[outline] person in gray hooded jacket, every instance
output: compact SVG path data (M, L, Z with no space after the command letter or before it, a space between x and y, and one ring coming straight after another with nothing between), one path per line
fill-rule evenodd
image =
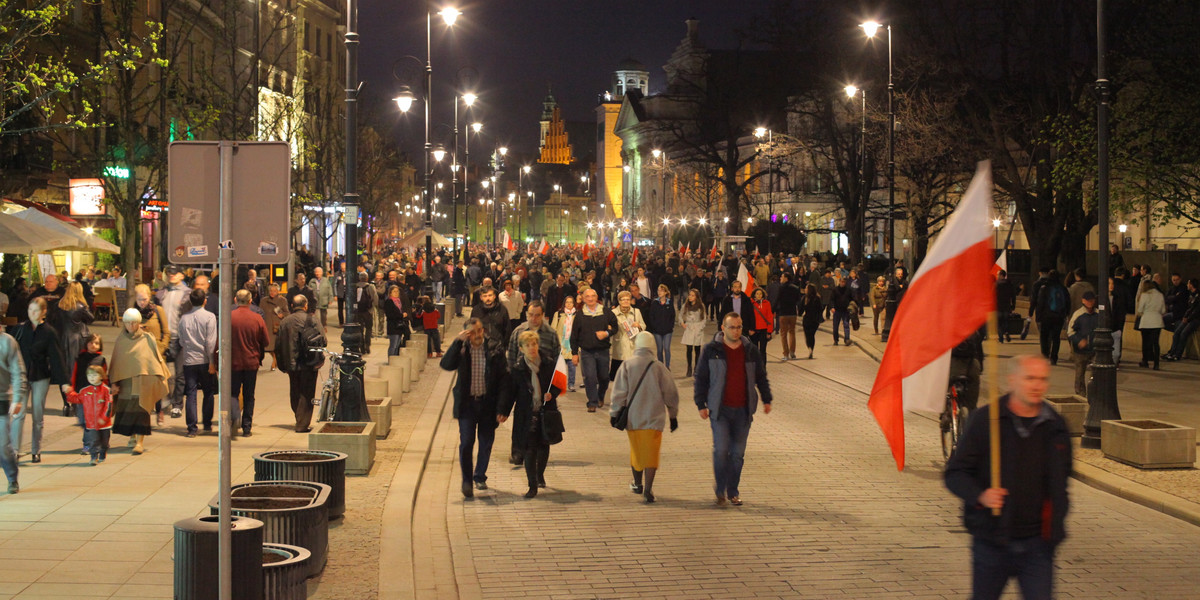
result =
M23 408L23 399L28 395L28 383L21 351L15 339L6 333L0 333L0 466L8 479L8 494L14 494L19 492L18 476L17 447L21 422L15 418Z
M656 359L657 342L653 333L643 331L635 336L633 354L622 363L614 378L610 414L613 423L623 407L628 406L626 432L630 442L633 482L630 487L634 493L642 493L647 503L654 503L653 484L659 465L662 431L669 421L672 433L678 428L678 392L674 378L668 368Z

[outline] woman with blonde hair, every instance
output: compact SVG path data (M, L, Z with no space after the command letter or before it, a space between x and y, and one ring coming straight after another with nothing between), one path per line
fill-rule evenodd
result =
M610 415L613 425L622 408L628 406L626 430L630 446L630 458L633 481L630 487L632 492L642 494L647 503L654 503L653 484L659 465L662 432L668 421L672 432L678 428L678 391L669 369L655 358L657 346L654 334L643 332L635 336L633 354L624 361L613 382Z
M74 373L75 360L85 347L90 334L88 325L94 322L94 315L89 309L83 291L82 283L72 282L65 286L64 295L58 303L57 322L53 324L59 336L59 345L62 351L64 369L69 374ZM76 413L79 424L83 425L82 409ZM65 393L63 406L67 406Z
M151 433L150 414L155 411L158 401L166 395L169 373L153 336L142 327L142 316L140 310L130 307L122 316L123 329L117 337L109 363L110 388L114 397L113 434L130 436L133 446L133 454L139 455L144 452L143 441L145 436Z
M627 291L621 291L617 296L619 305L613 311L616 318L618 327L612 342L611 358L609 380L612 381L623 360L633 353L633 337L647 328L640 310L632 306L632 294Z

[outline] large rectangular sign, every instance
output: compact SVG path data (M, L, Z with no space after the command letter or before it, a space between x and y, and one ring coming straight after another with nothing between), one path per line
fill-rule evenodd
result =
M102 216L106 214L105 200L105 189L103 183L100 179L69 179L69 208L70 216Z

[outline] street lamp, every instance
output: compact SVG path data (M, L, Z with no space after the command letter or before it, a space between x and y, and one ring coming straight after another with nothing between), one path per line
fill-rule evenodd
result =
M774 177L776 168L775 159L775 149L773 141L773 131L764 127L757 127L754 131L754 135L758 140L766 139L766 146L767 150L769 174L768 213L769 216L767 226L767 255L771 254L772 246L774 213L773 208L773 200L775 184ZM761 144L759 150L762 151Z
M518 188L517 201L519 206L523 193L523 177L530 175L532 168L530 165L524 165L518 172ZM517 216L518 222L517 229L519 233L523 225L523 216L524 212L518 205L517 212ZM529 206L527 201L524 207L528 208Z
M885 26L875 21L868 21L860 24L867 37L873 39L880 28L886 27L888 51L888 106L889 124L888 147L888 211L886 239L893 260L897 254L894 245L894 224L896 207L895 200L895 126L892 33L890 24ZM886 333L883 337L887 337Z
M469 164L469 134L466 138L464 150L464 165L458 165L458 152L459 126L458 122L459 98L469 111L477 98L476 94L469 91L456 98L454 106L454 144L452 166L452 185L451 196L453 200L453 227L452 231L454 256L458 256L459 233L458 224L458 206L465 203L465 195L468 183L468 177L465 165ZM461 84L462 75L469 67L464 67L458 71ZM460 168L463 172L461 188L459 186L459 179L458 175Z

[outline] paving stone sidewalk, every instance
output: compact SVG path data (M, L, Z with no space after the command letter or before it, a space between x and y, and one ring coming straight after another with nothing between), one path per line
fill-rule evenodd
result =
M628 445L624 434L609 428L607 414L585 412L582 392L561 399L567 429L565 442L551 449L547 488L534 499L524 499L524 472L504 462L511 427L499 428L488 491L466 501L457 490L456 429L447 418L441 423L418 499L414 522L421 525L416 587L418 598L869 598L962 598L968 589L969 539L959 523L959 503L941 486L941 453L935 423L915 418L906 423L910 468L898 473L876 425L866 409L866 394L877 367L856 348L832 347L826 335L814 361L772 362L768 368L777 401L773 413L756 417L750 437L742 489L745 507L716 508L711 501L711 433L691 402L691 381L677 378L683 400L679 432L664 434L662 468L655 486L659 502L650 506L629 491ZM1073 484L1068 540L1059 548L1057 597L1192 598L1200 582L1200 529L1084 485ZM683 376L682 349L676 345L672 370Z

